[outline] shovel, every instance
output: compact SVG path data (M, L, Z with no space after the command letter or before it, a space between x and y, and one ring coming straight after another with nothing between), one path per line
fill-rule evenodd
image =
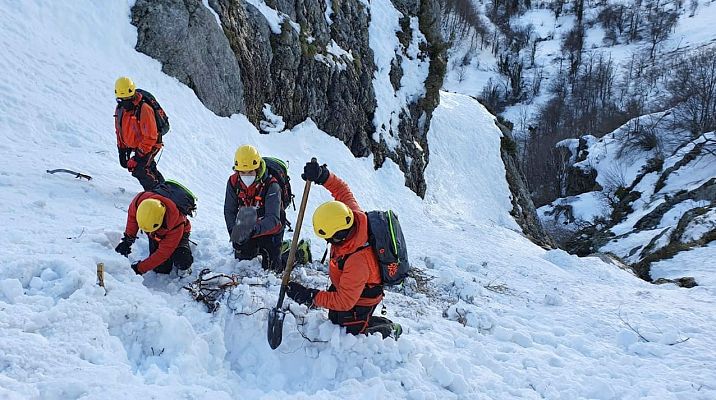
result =
M306 181L295 229L281 285L277 306L270 310L268 317L268 328L267 335L269 344L272 349L276 349L282 343L282 329L285 316L285 311L281 310L286 290L295 261L296 251L307 201L311 185L311 181ZM317 159L313 158L312 161Z

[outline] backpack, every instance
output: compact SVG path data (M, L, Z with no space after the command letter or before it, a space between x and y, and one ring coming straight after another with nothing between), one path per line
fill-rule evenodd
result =
M184 215L193 217L196 210L196 204L197 198L190 190L180 183L173 180L166 180L166 181L158 185L150 191L170 199L174 202L180 212Z
M401 284L408 275L410 267L408 258L406 242L397 215L391 210L386 211L372 211L366 212L368 223L368 243L356 250L356 252L368 247L372 247L377 257L380 268L382 285L389 286L397 285ZM346 256L339 264L339 268L342 269L346 259L354 252Z
M280 188L283 207L284 211L288 206L289 204L293 204L294 195L293 195L290 183L290 178L288 174L288 168L286 163L278 158L270 157L262 157L265 163L268 173L274 178L275 178ZM295 210L295 203L294 208Z
M391 210L386 211L370 211L366 213L368 218L368 223L369 245L373 247L377 257L381 270L381 277L384 285L390 286L401 284L408 275L410 267L408 258L406 242L397 215Z
M140 119L142 106L143 103L147 103L154 111L154 115L157 127L157 130L160 138L167 134L170 128L169 120L167 115L154 96L150 93L141 89L136 89L136 91L142 95L142 99L135 111L135 116L139 122ZM121 109L116 113L119 117L121 122Z

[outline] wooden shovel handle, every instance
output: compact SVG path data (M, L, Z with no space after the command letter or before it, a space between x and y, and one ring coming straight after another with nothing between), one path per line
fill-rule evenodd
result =
M290 279L290 275L294 266L295 259L298 241L299 241L301 229L306 207L311 185L311 181L306 180L304 189L296 223L286 266L284 271L280 293L277 308L280 308L283 302L285 295L285 289ZM311 161L317 161L315 157Z

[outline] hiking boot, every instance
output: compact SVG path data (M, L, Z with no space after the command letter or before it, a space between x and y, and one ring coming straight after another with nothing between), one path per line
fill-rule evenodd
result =
M367 334L371 334L377 332L381 334L384 339L391 337L397 340L402 333L402 327L399 323L390 323L380 324L369 327L366 331Z
M299 265L306 265L312 263L312 255L310 251L310 240L301 239L297 245L295 257L294 266ZM281 259L282 269L286 265L288 261L288 257L290 250L290 240L284 240L281 247Z
M402 331L402 326L398 323L393 323L392 326L392 333L390 336L394 338L396 341L402 335L403 329Z
M297 246L296 253L296 264L303 265L312 263L312 255L310 251L310 240L305 240L301 239Z

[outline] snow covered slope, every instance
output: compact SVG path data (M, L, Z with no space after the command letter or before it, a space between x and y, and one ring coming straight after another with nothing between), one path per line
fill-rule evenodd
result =
M580 259L560 251L545 251L524 239L509 214L509 194L499 153L500 134L485 109L468 97L444 93L430 129L431 162L427 170L428 191L424 202L403 186L403 174L391 163L374 172L371 159L354 159L342 143L319 131L310 120L290 131L261 136L242 115L219 119L203 107L191 90L161 73L159 63L133 50L136 38L127 2L29 1L3 2L0 17L0 69L6 73L0 84L0 219L5 223L0 239L0 389L1 399L100 399L141 398L226 399L343 398L476 399L539 398L562 399L710 399L716 396L714 336L714 293L712 285L691 290L652 286L596 258ZM257 262L234 262L223 225L222 196L236 146L249 142L265 153L289 160L295 189L301 194L301 164L314 155L350 183L364 208L393 208L400 216L410 244L411 262L429 280L386 295L387 315L404 325L406 332L399 341L347 336L325 319L325 312L291 305L296 317L287 316L282 347L272 352L265 341L266 310L276 302L279 278L263 273ZM126 259L113 252L123 229L127 204L140 187L116 162L112 121L114 78L130 74L140 86L152 90L169 113L173 127L158 167L166 176L186 183L200 198L192 236L196 243L194 276L202 268L241 275L243 281L212 315L180 288L194 279L133 274ZM296 279L317 287L327 283L325 267L316 264L296 271ZM65 167L93 175L91 182L45 173L45 169ZM95 285L95 263L105 262L107 294ZM330 197L319 186L312 190L308 212ZM130 258L134 260L146 255L146 241L139 239ZM317 256L324 248L314 239L313 252ZM641 333L644 341L626 323Z
M674 130L669 123L670 113L661 112L636 118L600 139L585 137L586 148L580 149L582 156L577 160L578 139L570 139L562 142L573 154L576 170L596 172L596 182L601 189L559 199L539 209L538 214L546 227L556 235L575 236L573 242L591 242L591 251L608 252L616 255L640 269L642 265L659 261L649 277L674 279L686 276L693 276L697 282L712 285L716 264L711 261L716 255L716 247L708 245L716 231L716 154L716 134L710 131L692 140L691 133ZM583 240L578 237L592 227L599 233ZM647 135L640 134L634 127L638 125L649 127ZM644 138L653 138L652 146Z
M568 61L562 46L577 23L575 12L576 2L566 2L562 0L542 0L513 3L512 7L525 12L514 12L508 22L512 30L527 36L529 45L512 56L522 58L525 63L522 79L527 94L527 100L507 107L501 115L515 124L515 135L520 136L527 134L527 126L534 125L535 112L554 94L549 93L549 88L557 76L560 69L568 68ZM630 61L641 52L649 52L652 45L648 33L642 33L640 39L629 41L609 37L600 16L608 7L623 6L628 8L651 7L661 10L671 10L678 4L677 20L673 28L655 50L656 58L667 60L696 49L707 47L716 43L716 31L712 26L716 11L716 4L712 1L652 1L603 0L591 2L585 0L584 17L585 25L583 55L584 60L593 55L603 55L610 60L617 69L617 75L623 77ZM501 47L510 46L511 41L523 40L519 38L504 39L504 33L488 17L493 6L506 7L505 3L488 0L471 0L487 33L485 38L466 39L455 43L448 51L448 65L444 86L445 90L480 97L484 88L491 84L500 88L509 88L509 79L499 71L499 59L493 52L495 38L499 39ZM645 10L630 23L647 25ZM560 10L559 17L555 18L555 8ZM623 11L617 12L620 16L627 13ZM663 15L658 21L663 24Z

